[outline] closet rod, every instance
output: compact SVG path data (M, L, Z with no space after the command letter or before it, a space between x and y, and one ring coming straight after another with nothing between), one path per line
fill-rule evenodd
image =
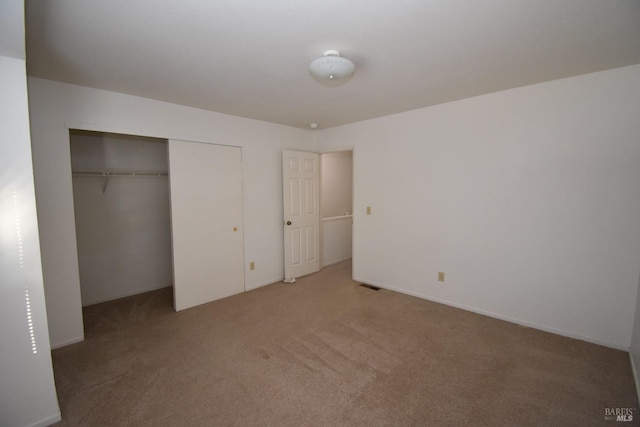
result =
M82 176L101 176L105 177L116 176L129 176L133 177L138 176L148 176L155 177L168 176L168 172L111 172L107 171L101 172L86 172L78 171L73 173L73 175Z

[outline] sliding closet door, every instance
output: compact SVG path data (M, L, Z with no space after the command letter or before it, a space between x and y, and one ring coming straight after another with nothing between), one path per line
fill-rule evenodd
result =
M174 304L176 312L244 291L243 231L241 148L235 147L171 140L169 144L169 160L174 268Z

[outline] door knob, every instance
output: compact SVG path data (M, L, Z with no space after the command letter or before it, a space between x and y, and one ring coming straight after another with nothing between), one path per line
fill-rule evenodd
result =
M287 221L286 224L286 225L290 225L293 223L291 221Z

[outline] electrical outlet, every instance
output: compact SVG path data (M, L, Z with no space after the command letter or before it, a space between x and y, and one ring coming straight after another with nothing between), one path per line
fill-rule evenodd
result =
M440 282L444 282L445 280L445 273L443 272L438 272L438 281Z
M251 261L249 266L250 270L255 270L255 262L253 261Z

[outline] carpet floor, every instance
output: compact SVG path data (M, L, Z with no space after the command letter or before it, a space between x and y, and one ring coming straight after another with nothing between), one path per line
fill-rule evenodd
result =
M606 408L634 408L633 416L640 419L628 353L528 328L394 292L368 289L351 280L351 262L342 262L290 284L277 283L178 313L172 310L172 288L168 288L84 308L85 341L52 351L56 383L63 419L57 426L520 426L613 426L617 422L605 420Z

